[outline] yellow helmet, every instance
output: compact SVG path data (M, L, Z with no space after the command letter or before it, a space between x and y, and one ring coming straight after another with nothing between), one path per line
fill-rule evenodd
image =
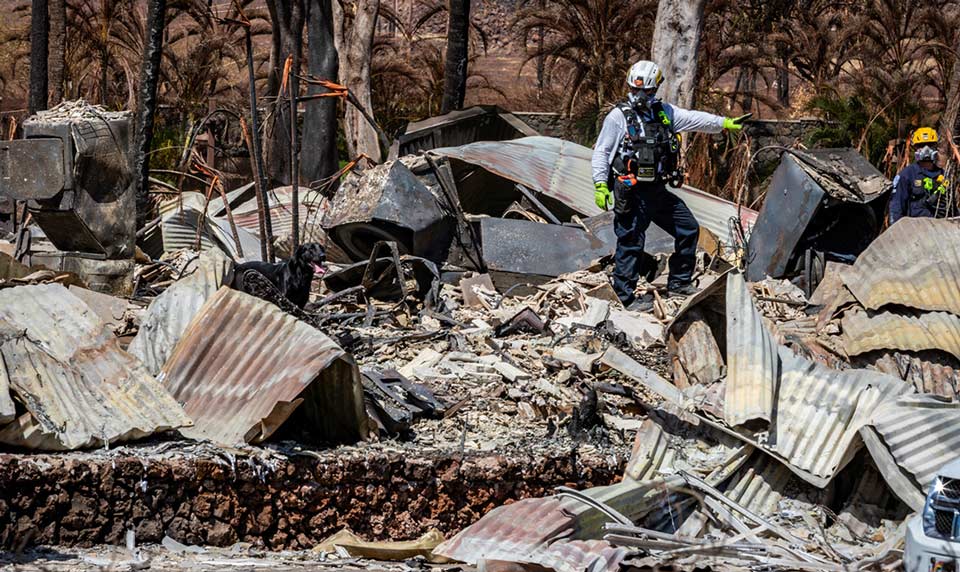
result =
M932 143L938 143L938 136L936 131L929 127L921 127L914 131L912 138L912 144L917 145Z

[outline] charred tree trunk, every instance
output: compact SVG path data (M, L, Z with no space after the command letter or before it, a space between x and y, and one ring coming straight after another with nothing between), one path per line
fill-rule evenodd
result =
M310 183L324 180L334 175L338 169L337 140L337 102L335 98L308 99L305 106L302 148L307 151L301 155L301 172L304 180ZM338 80L338 55L334 40L332 6L332 0L309 0L308 9L308 68L310 75L334 81ZM307 95L314 95L326 91L318 86L312 85L308 87Z
M697 79L697 59L703 25L703 17L706 0L659 0L651 51L653 59L663 71L666 80L660 90L660 96L663 100L681 107L690 107L694 104Z
M294 64L299 64L303 33L304 19L303 0L269 0L268 4L272 19L273 45L271 53L271 63L266 96L273 99L273 109L267 121L264 137L264 158L267 176L274 184L287 185L292 183L291 168L290 164L292 140L291 135L292 117L296 111L290 109L289 96L278 97L283 77L284 66L288 56L294 55ZM291 71L291 76L299 72L295 66ZM286 87L295 88L296 83ZM289 81L296 79L290 76Z
M344 6L339 2L335 3L334 8L337 12L335 19L336 25L341 83L353 93L358 103L372 115L371 73L370 66L380 0L355 0L352 6L356 8L351 26L347 29L343 12ZM352 159L363 153L378 163L382 160L382 154L376 130L353 105L345 106L344 127L347 149Z
M41 110L47 109L48 93L48 72L47 68L48 52L48 38L49 24L47 10L47 0L32 0L31 15L29 91L28 110L31 115Z
M146 42L141 67L140 89L136 128L136 175L138 179L136 188L137 222L138 229L150 218L148 192L149 156L153 135L154 121L158 100L158 90L165 24L166 0L149 0L148 10Z
M463 108L468 72L469 26L470 0L449 0L446 53L444 71L444 87L441 108L442 114Z
M104 46L100 51L100 75L99 80L100 104L106 106L108 105L107 99L108 85L109 50Z
M543 26L537 27L537 56L536 63L537 85L537 97L538 101L542 100L545 80L544 76L545 66L544 46L545 34L545 30ZM542 13L546 10L545 0L539 0L538 6Z
M789 63L785 55L780 57L780 65L777 70L777 89L778 101L783 108L788 108L790 105L790 84Z
M954 137L958 135L958 119L960 119L960 57L957 57L954 63L951 76L947 88L945 105L945 109L941 119L939 133L941 139L947 136L947 132ZM960 44L957 44L957 50L960 50Z
M50 26L49 45L50 53L48 53L50 98L54 105L64 100L64 82L66 35L66 0L49 0L49 17Z

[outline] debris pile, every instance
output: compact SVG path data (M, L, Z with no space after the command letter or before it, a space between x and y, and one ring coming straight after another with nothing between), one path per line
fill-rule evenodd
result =
M924 493L941 465L960 455L957 373L960 369L960 257L944 245L960 244L958 221L903 219L864 248L851 266L829 259L821 279L807 272L792 281L763 276L749 282L751 259L743 254L750 228L771 229L770 209L760 214L689 188L676 189L703 225L698 257L699 292L687 298L662 294L671 238L651 226L649 275L639 286L650 311L623 309L608 281L613 217L592 205L588 149L541 136L436 149L347 175L335 194L301 193L302 235L325 246L329 268L315 268L306 306L285 298L288 265L278 279L244 265L235 281L235 265L259 259L265 242L292 255L291 193L279 188L261 209L248 187L213 197L186 192L160 205L161 217L141 233L132 296L120 298L84 289L83 276L29 267L0 252L0 443L43 452L91 448L149 436L234 450L361 455L380 446L439 459L551 450L574 458L587 449L625 463L618 483L506 503L438 545L435 535L407 546L380 545L343 533L326 543L339 554L400 552L477 564L500 561L571 571L660 568L847 570L893 565L900 556L905 516L923 505ZM863 176L851 191L835 152L791 160L791 173L814 180L825 192L816 198L873 210L877 179ZM304 546L322 539L306 535L335 519L328 510L316 522L303 517L269 541ZM793 252L771 262L796 274L799 252L825 247L802 236ZM218 521L228 532L204 540L238 539L249 532ZM274 237L261 234L259 216L275 216ZM465 493L471 509L493 507ZM176 530L158 516L156 530ZM434 479L456 479L458 468Z

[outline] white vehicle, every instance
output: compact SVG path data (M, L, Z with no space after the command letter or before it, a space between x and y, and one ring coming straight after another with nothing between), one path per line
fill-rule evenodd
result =
M906 572L957 572L960 561L960 459L948 464L941 468L928 493L922 512L910 520L907 527L903 564Z

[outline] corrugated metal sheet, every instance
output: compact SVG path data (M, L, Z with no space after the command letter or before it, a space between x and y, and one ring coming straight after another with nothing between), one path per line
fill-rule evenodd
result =
M757 514L764 516L771 516L779 511L779 502L787 484L793 476L789 469L780 462L766 455L755 452L749 462L736 473L724 491L725 496Z
M169 252L185 249L193 249L196 244L196 231L204 205L204 196L198 193L182 193L182 200L171 200L160 203L161 223L161 231L164 251ZM214 247L219 248L235 259L241 259L232 231L226 218L213 217L209 208L208 215L204 220L200 243L201 252ZM260 242L256 236L238 224L237 232L243 252L243 260L260 260Z
M260 442L269 437L298 409L305 419L303 429L310 439L332 442L357 440L367 435L367 424L358 368L352 358L325 334L285 313L275 306L258 298L224 287L207 300L184 333L158 378L195 421L194 428L184 433L188 436L230 445Z
M650 419L645 419L635 437L631 457L626 466L624 477L639 482L649 481L660 476L662 470L667 469L672 472L674 453L669 446L669 439L660 426Z
M563 502L555 496L536 499L526 499L494 509L477 522L433 550L435 554L470 564L476 564L482 560L499 560L540 565L560 572L611 571L617 570L620 562L626 554L626 549L612 547L606 540L572 541L564 540L576 529L576 517L565 510Z
M268 193L269 197L272 227L274 236L280 237L291 233L293 225L292 208L293 200L291 186L274 188ZM318 225L326 202L320 192L301 187L299 193L301 227ZM259 238L259 218L256 201L252 200L237 206L232 212L237 226L246 229Z
M960 317L946 312L932 312L915 315L903 315L891 312L882 312L874 314L861 311L847 311L841 321L842 327L844 349L848 355L855 355L878 349L888 350L893 349L919 351L929 349L940 349L960 358Z
M172 354L183 333L204 304L221 286L232 281L233 262L216 247L201 253L197 262L189 266L184 277L178 280L152 301L141 323L140 329L128 348L129 352L141 360L151 375L157 375Z
M874 426L900 467L910 473L923 490L932 482L938 470L947 463L960 458L960 403L948 401L927 395L914 395L884 404L874 415Z
M780 346L781 373L770 443L762 446L772 450L788 460L796 473L812 484L822 487L842 468L852 455L853 438L860 428L870 423L874 413L880 404L914 391L912 387L897 378L869 370L833 370L796 355L786 347Z
M897 304L930 311L945 311L960 315L960 219L905 218L899 220L871 244L859 257L853 267L843 274L844 283L862 305L868 309L877 309L887 304Z
M956 365L956 359L939 351L907 352L893 351L863 356L857 360L859 366L869 367L900 378L913 385L919 393L935 394L952 399L956 398L960 384L960 369Z
M560 201L582 215L593 216L602 212L594 203L592 173L590 163L592 152L589 148L557 138L536 136L497 142L478 142L458 147L439 148L429 152L480 166L489 171ZM730 220L738 216L738 210L735 204L691 187L685 186L681 189L668 189L684 200L701 225L711 231L726 245L734 244L735 238L731 232ZM757 211L741 207L739 216L748 230L756 222Z
M34 449L57 450L75 449L140 438L158 432L189 425L190 421L176 401L149 375L137 359L120 349L116 339L90 308L60 284L49 284L0 289L0 373L27 412L0 431L0 442Z
M734 426L761 419L769 423L772 417L773 404L779 373L779 361L776 342L764 325L760 314L754 306L748 287L742 275L730 272L727 276L726 303L727 376L725 387L723 414L726 422Z
M410 123L403 134L399 136L390 149L390 159L439 147L460 145L477 141L496 141L538 135L536 131L514 115L495 106L476 106L466 109L458 110L442 115L428 118L421 121Z

